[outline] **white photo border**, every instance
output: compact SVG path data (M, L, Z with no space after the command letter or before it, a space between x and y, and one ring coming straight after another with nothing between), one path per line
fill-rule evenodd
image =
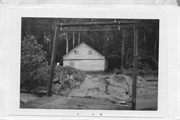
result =
M163 9L158 9L159 11L142 8L145 10L129 10L125 9L115 10L96 10L98 9L90 10L81 9L81 8L73 10L68 10L62 9L64 10L55 9L57 10L49 9L25 9L11 8L11 12L10 17L11 15L10 50L11 55L10 62L10 67L11 65L10 73L14 73L10 77L9 95L10 93L9 103L11 107L9 107L9 115L12 116L22 115L23 116L77 116L87 116L120 117L131 117L129 118L136 117L165 117L166 98L167 66L167 51L168 45L167 47L168 35L168 13ZM158 111L144 111L122 110L76 110L54 109L21 109L20 106L20 66L21 44L21 21L23 17L52 18L102 18L133 19L159 19L159 63L158 86Z

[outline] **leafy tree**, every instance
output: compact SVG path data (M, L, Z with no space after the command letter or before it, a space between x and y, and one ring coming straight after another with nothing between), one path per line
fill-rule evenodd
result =
M49 76L48 70L49 68L45 55L46 55L46 52L42 50L43 47L37 43L37 39L33 36L32 35L28 35L22 39L21 44L21 88L24 88L28 90L32 90L41 86L46 86L46 82Z

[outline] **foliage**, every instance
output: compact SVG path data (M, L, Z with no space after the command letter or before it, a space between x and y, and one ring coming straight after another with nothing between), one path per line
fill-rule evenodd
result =
M42 45L38 44L36 39L35 37L31 35L28 35L22 39L21 44L21 88L25 88L27 90L31 90L36 89L39 87L46 86L46 82L49 76L48 69L49 71L49 67L46 58L45 59L46 51L45 53L42 49Z
M53 92L56 94L63 94L61 93L66 91L67 92L73 88L79 86L81 82L82 83L84 81L86 76L84 72L80 70L78 70L72 67L66 66L65 67L61 66L56 66L55 69L54 81L52 82L54 83Z
M73 74L73 79L78 82L83 82L85 77L85 74L79 71L80 72L78 72L75 74Z
M73 76L73 79L77 81L80 82L84 81L84 80L86 76L84 72L75 68L68 66L63 66L65 67L61 66L56 66L55 69L55 78L59 77L59 75L63 75L61 74L65 75L65 78L72 79L72 78L69 77L72 76Z
M142 69L138 69L137 73L139 77L140 76L153 75L157 76L158 74L158 70L156 70L150 69L149 65L146 66ZM133 76L133 68L127 68L129 69L124 69L124 74L126 75Z

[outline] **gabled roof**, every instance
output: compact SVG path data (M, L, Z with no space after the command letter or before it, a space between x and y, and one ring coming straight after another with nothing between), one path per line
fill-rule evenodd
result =
M66 54L63 56L63 58L68 55L74 50L76 49L83 44L90 48L91 49L92 49L102 56L104 57L104 55L100 54L100 53L88 45L84 42L81 42L81 43L71 50Z

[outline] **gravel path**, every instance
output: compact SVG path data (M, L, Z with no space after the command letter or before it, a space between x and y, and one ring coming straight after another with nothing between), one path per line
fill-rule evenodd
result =
M56 109L89 109L110 110L126 110L130 109L131 105L131 104L127 102L129 95L125 93L124 89L116 86L111 85L107 83L106 78L109 76L101 74L97 74L93 75L87 75L87 76L85 80L79 88L74 89L69 93L67 97L55 96L56 98L51 100L51 101L39 104L39 106L38 107L36 103L34 103L37 107L35 108ZM157 82L141 82L144 84L139 88L137 88L137 102L136 109L142 109L146 110L147 109L156 110L157 108ZM40 101L43 102L43 100ZM34 102L30 103L33 104L33 103Z

